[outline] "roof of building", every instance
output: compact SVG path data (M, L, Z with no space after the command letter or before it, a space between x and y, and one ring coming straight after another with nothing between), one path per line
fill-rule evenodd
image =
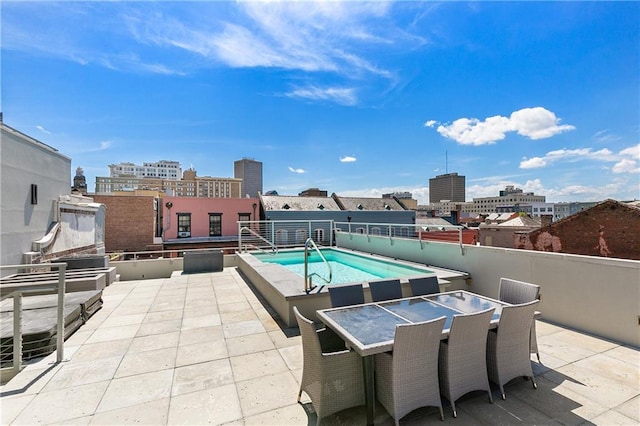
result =
M517 227L538 228L541 226L541 219L538 217L518 216L514 218L506 221L497 225L501 227Z
M430 217L426 218L422 217L424 218L416 218L416 224L424 226L432 226L436 227L443 226L451 226L451 223L442 218L436 217Z
M340 203L343 210L352 211L360 210L369 211L382 211L387 210L400 211L404 211L405 209L398 201L392 198L375 198L353 197L346 197L336 196L338 202Z
M267 211L340 211L341 209L333 198L329 197L317 197L295 196L261 195L260 197L263 208Z

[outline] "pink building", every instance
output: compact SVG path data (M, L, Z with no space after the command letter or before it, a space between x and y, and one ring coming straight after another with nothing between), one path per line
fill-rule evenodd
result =
M163 241L174 240L191 239L224 239L224 237L238 237L238 221L259 220L259 200L255 198L215 198L193 197L162 197L162 217Z

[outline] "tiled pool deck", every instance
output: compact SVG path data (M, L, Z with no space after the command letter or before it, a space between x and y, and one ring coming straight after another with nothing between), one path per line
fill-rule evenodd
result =
M134 424L315 425L316 417L307 399L305 404L296 404L302 365L301 341L297 329L282 329L258 297L233 267L222 272L174 276L169 279L117 282L104 290L104 307L65 342L65 362L55 365L55 354L30 365L0 390L1 424ZM543 365L534 363L539 388L534 391L528 381L515 380L506 387L507 400L503 401L495 390L493 404L481 393L468 395L459 401L457 419L446 406L444 424L640 424L640 351L540 321L537 327ZM361 425L365 423L364 406L336 414L323 420L326 425ZM434 409L416 410L402 420L402 425L442 424ZM376 425L392 425L393 421L379 404L376 413Z

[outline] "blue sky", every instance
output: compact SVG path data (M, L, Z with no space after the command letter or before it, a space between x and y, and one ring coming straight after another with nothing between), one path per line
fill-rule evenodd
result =
M233 177L233 161L247 156L263 162L264 189L292 196L311 186L346 196L377 196L390 191L411 191L421 203L428 203L428 178L450 171L466 176L468 198L494 196L508 184L546 196L548 202L640 199L640 2L391 2L59 2L2 2L2 108L5 123L50 145L72 158L72 174L82 166L91 192L97 176L109 176L109 163L175 160L205 176Z

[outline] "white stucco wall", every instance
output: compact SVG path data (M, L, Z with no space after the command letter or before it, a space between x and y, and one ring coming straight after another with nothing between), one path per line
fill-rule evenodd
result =
M70 194L71 180L71 158L3 124L0 139L0 265L8 265L22 263L22 253L30 251L32 241L42 238L55 217L54 202L61 196ZM37 185L38 203L31 205L31 184Z

